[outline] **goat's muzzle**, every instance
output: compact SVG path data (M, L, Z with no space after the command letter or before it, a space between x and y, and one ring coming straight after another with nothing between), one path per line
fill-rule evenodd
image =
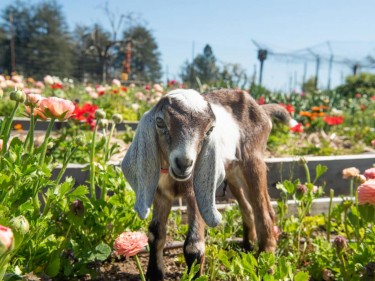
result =
M178 181L185 181L189 179L191 177L193 169L193 165L194 161L192 159L184 157L176 157L173 162L173 163L170 168L170 172L173 178Z

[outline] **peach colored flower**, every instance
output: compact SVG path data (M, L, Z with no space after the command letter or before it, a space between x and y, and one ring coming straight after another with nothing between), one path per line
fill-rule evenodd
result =
M358 175L356 178L357 182L361 184L367 181L366 177L363 175Z
M146 96L141 92L137 92L136 91L135 96L138 100L142 100L142 101L146 100Z
M11 248L13 245L13 233L11 229L0 225L0 253L1 255L1 251L5 252ZM5 251L4 250L5 247Z
M114 247L116 254L121 255L125 255L123 256L129 257L133 256L139 253L148 243L148 238L144 233L140 232L124 232L115 240L114 245Z
M375 179L375 168L371 168L366 170L365 169L364 175L366 178L367 179Z
M280 235L280 231L279 227L275 225L273 228L274 232L274 233L276 240L278 240Z
M113 85L117 87L120 87L121 85L121 81L117 79L113 79L112 82Z
M18 75L13 75L11 79L16 83L22 83L23 79L23 77Z
M375 147L375 139L371 141L371 145L374 147Z
M358 203L361 204L367 204L375 205L375 179L371 179L362 184L358 187Z
M47 84L52 85L54 82L54 80L52 76L48 75L44 77L44 83Z
M44 99L40 101L40 103L39 107L42 111L47 117L56 118L60 120L65 120L67 119L74 113L75 107L72 101L56 97L50 97Z
M2 75L0 75L0 82L4 82L5 81L5 77Z
M0 150L2 150L3 146L3 141L4 140L0 139Z
M353 167L349 167L351 168L347 168L342 171L343 177L343 179L348 179L357 177L360 173L360 172L357 168Z

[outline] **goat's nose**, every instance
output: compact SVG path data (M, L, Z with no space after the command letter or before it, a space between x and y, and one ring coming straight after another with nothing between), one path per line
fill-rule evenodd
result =
M193 164L193 160L188 158L182 157L177 157L175 160L176 167L178 168L181 173L185 173Z

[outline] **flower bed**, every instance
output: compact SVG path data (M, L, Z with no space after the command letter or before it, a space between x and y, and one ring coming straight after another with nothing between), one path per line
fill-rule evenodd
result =
M17 91L10 96L11 113L0 120L0 280L6 272L8 278L37 278L62 279L95 278L100 275L103 263L121 259L113 250L113 242L124 231L146 231L147 223L139 220L133 210L134 198L118 166L109 164L109 159L118 152L118 146L113 141L115 125L121 119L118 115L105 119L106 112L88 106L82 113L66 99L47 98L44 102L36 102ZM355 157L347 159L351 165L337 164L340 157L298 160L285 158L281 165L273 159L268 160L271 169L281 181L271 177L269 181L279 196L274 205L278 215L277 224L279 232L277 253L261 253L258 257L255 252L245 253L230 238L243 236L238 206L230 206L223 214L223 223L216 228L207 228L207 240L205 274L202 280L281 280L355 280L374 277L375 233L373 196L375 188L372 169L360 175L373 164L373 156L364 156L361 162L354 162ZM30 129L24 139L10 136L14 117L25 99L30 110ZM183 241L187 226L182 223L183 217L181 212L173 212L170 219L168 236L170 240ZM57 119L65 119L73 115L76 110L77 124L87 121L87 131L82 131L81 125L59 130L60 136L52 136L52 129ZM84 162L85 177L78 183L74 177L64 177L77 153ZM34 147L35 118L46 118L48 125L41 144ZM330 194L324 213L315 215L312 208L324 194ZM282 146L283 141L280 132L286 129L279 126L270 139L270 148ZM337 183L333 176L343 177L341 169L356 166L361 170L350 169L351 173L345 173L346 181L339 183L341 190L329 190ZM333 136L338 125L329 125L333 119L322 119L327 136ZM282 132L289 137L307 133L305 123L305 133L300 132L301 125L295 133ZM349 194L339 202L333 197L342 191ZM364 132L352 127L348 132L363 137ZM194 271L177 276L182 280L189 280ZM64 90L64 86L52 86L47 91ZM372 137L370 129L363 140ZM327 170L324 161L334 165ZM59 163L61 168L52 172ZM78 107L82 111L84 103ZM324 116L315 116L316 120Z

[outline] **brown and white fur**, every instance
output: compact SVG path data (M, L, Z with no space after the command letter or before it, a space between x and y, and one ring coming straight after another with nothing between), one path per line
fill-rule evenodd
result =
M166 227L168 216L175 198L181 196L186 200L189 226L186 240L184 244L184 255L189 268L196 262L203 265L205 246L204 228L206 224L211 227L217 226L222 218L215 206L215 190L226 180L233 194L239 203L244 227L244 248L249 251L257 241L260 251L274 252L276 245L274 230L274 213L270 203L267 188L266 166L263 160L263 154L272 125L270 117L275 117L286 123L295 125L294 121L283 107L274 104L261 106L246 92L235 90L218 90L203 95L193 90L178 89L168 93L149 111L142 117L132 144L123 161L122 168L126 178L136 193L135 209L142 220L148 216L151 205L153 204L153 214L149 229L150 257L147 272L147 280L162 280L164 276L163 251L166 239ZM168 173L162 173L163 169L168 169Z

